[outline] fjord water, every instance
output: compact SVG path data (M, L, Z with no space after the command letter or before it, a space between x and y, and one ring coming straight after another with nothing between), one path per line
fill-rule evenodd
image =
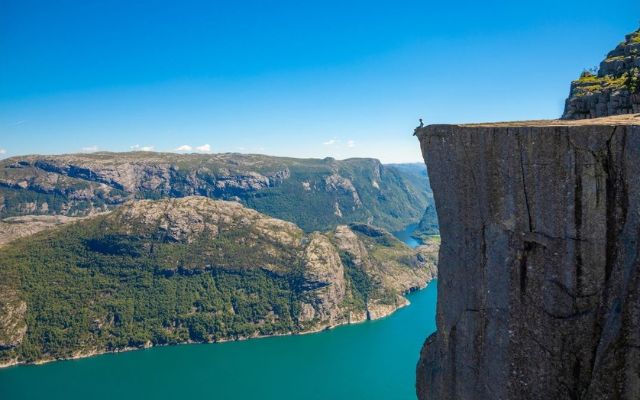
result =
M393 233L398 239L402 241L409 246L414 248L421 244L418 240L411 236L415 230L418 226L418 224L412 224L407 226L404 230Z
M104 355L77 360L55 362L38 366L21 366L0 370L0 399L145 399L248 399L277 400L286 399L415 399L415 368L421 347L427 336L435 330L436 281L425 289L408 295L412 304L383 319L334 329L314 334L276 337L237 342L159 347L146 350ZM395 235L413 247L418 243L409 236L416 226L411 226Z

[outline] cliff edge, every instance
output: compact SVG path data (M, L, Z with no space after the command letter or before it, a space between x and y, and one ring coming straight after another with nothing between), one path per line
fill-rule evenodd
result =
M424 344L417 370L417 390L419 399L640 399L640 211L640 114L605 118L574 121L562 120L488 124L428 126L417 131L429 173L440 224L441 240L438 287L437 331Z

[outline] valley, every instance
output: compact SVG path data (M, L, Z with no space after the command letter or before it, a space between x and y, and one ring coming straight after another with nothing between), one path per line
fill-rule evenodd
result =
M0 369L0 392L13 399L43 398L72 400L83 398L87 392L95 399L151 397L157 398L196 397L209 396L213 392L220 398L247 400L259 397L266 400L302 397L319 400L328 398L346 400L359 396L375 400L394 398L402 400L415 400L414 370L423 341L435 328L437 281L433 280L426 288L406 295L411 304L380 320L342 326L309 335L294 335L210 344L195 344L176 346L161 346L147 349L33 366L22 366ZM410 227L394 234L400 238L410 238L414 228ZM30 385L31 381L38 381L39 385Z
M5 366L17 363L38 362L160 345L197 342L215 342L265 336L317 331L338 325L380 318L407 304L403 294L424 287L436 274L437 246L420 246L412 250L382 229L363 224L339 225L331 231L307 233L292 223L272 218L234 202L215 200L200 195L182 198L157 200L131 200L110 212L61 225L4 245L0 254L3 317L0 321L0 358Z

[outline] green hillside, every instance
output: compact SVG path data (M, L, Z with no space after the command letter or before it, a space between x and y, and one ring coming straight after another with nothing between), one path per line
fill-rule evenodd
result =
M305 331L382 316L403 304L402 293L424 285L434 275L434 250L412 250L382 230L364 225L341 226L325 234L317 233L307 234L294 224L271 218L233 202L216 201L203 197L188 197L179 199L128 202L113 212L55 228L3 245L0 255L0 363L31 362L162 344L215 341Z

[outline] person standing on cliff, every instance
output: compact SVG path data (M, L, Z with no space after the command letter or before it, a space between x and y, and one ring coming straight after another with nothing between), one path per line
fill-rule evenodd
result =
M419 118L419 125L414 131L413 136L415 136L417 132L417 130L424 127L423 120L422 118Z

